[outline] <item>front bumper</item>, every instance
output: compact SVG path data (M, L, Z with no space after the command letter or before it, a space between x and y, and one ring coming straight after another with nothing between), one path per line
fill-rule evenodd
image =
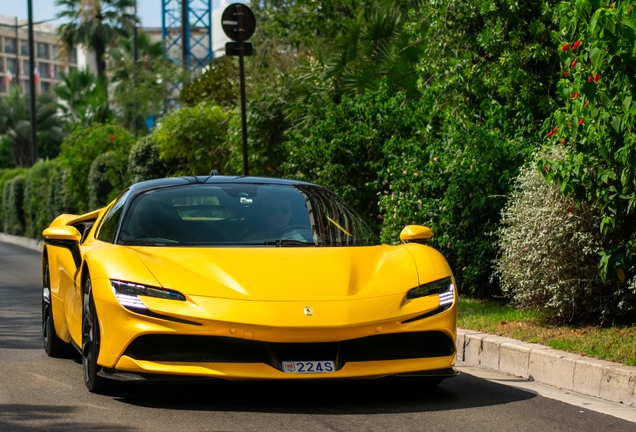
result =
M438 300L422 299L406 302L403 296L388 296L379 298L306 302L261 302L203 297L188 297L186 302L149 298L144 301L154 316L146 316L127 310L118 303L107 279L92 280L98 318L100 323L101 343L98 363L105 368L106 375L125 377L149 374L218 378L230 380L257 379L305 379L370 378L451 369L455 362L456 320L456 302L446 311L421 319L411 320L438 308ZM171 347L165 344L165 349L139 350L140 341L148 338L211 340L228 340L241 344L265 346L265 357L244 359L203 356L180 357L160 354L184 351L183 346ZM335 372L312 374L291 374L283 372L280 366L280 361L310 360L334 360L338 366ZM403 336L413 339L402 344L406 354L378 355L384 343ZM327 351L313 350L278 352L272 346L326 347ZM374 340L373 353L367 356L353 355L360 352L361 346L354 341ZM304 316L303 309L312 306L314 316ZM395 352L396 347L388 342L385 351ZM409 351L408 345L418 345L417 349ZM187 351L201 344L191 343ZM331 355L327 346L336 347ZM420 338L416 334L437 336ZM228 352L223 346L215 351ZM155 341L155 347L162 346L161 341Z

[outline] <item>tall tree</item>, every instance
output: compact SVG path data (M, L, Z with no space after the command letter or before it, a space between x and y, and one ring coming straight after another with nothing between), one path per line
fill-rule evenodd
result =
M88 70L74 71L67 75L62 75L63 82L56 86L55 91L62 103L60 105L64 119L68 122L69 126L77 124L86 127L96 122L104 122L111 118L111 115L106 98L105 86Z
M11 139L14 164L18 167L28 167L32 165L31 150L31 143L30 104L28 95L21 95L18 86L11 86L9 95L0 99L0 135L6 135ZM52 94L45 93L38 97L37 104L38 143L40 147L47 150L40 155L54 157L59 150L59 146L65 134L65 129L62 121L58 116L58 105Z
M58 17L69 21L65 24L61 25L58 30L58 36L69 51L80 43L95 52L98 78L107 90L106 65L105 57L107 49L113 42L118 34L126 34L128 29L131 29L135 22L136 18L131 12L135 5L135 0L57 0L55 4L66 9L58 14Z

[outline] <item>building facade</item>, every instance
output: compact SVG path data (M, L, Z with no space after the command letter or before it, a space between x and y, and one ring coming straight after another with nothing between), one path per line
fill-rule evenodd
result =
M19 20L15 18L0 15L0 95L6 95L11 85L18 85L22 92L28 93L30 88L30 75L31 67L29 59L29 52L27 20ZM62 57L63 50L61 44L57 41L56 34L57 26L45 24L34 25L34 58L35 62L34 69L36 73L36 93L52 91L55 84L61 82L61 74L76 69L78 64L78 55L76 50Z

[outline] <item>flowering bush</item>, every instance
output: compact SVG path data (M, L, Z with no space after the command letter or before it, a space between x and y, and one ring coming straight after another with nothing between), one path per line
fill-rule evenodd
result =
M533 167L523 167L515 182L515 188L502 214L502 225L496 232L499 254L495 264L493 276L498 278L503 292L518 305L527 308L540 308L548 311L563 319L608 321L631 312L626 308L616 307L624 300L624 293L615 290L616 284L602 282L597 270L598 252L603 249L603 238L597 227L601 220L601 214L597 208L588 204L576 205L574 199L564 196L555 183L546 183L542 175ZM555 160L564 160L566 154L562 146L550 148L543 156Z
M610 280L614 278L620 282L618 290L625 296L631 290L632 305L636 305L636 215L634 211L636 204L636 106L633 102L636 85L636 10L632 1L580 0L575 3L563 2L558 10L562 32L563 44L559 51L562 67L566 72L557 85L564 105L552 115L545 127L549 141L556 141L566 146L569 152L565 161L543 159L538 162L538 167L549 180L556 180L562 191L575 197L577 201L594 205L600 209L601 217L598 226L605 237L604 248L600 253L599 268L601 277Z

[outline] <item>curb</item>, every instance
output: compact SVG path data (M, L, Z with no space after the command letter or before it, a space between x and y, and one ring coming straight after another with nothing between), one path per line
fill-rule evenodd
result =
M461 363L485 368L582 394L620 403L632 407L636 407L636 368L603 360L596 359L556 350L542 345L522 342L517 340L470 330L457 329L457 361Z
M41 252L42 250L42 244L41 240L36 240L24 237L17 236L0 233L0 242L3 242L13 244Z

